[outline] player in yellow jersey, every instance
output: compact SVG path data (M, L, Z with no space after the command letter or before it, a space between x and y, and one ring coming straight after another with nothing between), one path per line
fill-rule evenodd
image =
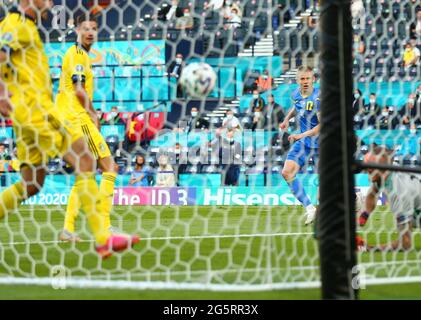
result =
M114 187L118 169L107 145L99 130L100 129L99 120L93 107L92 103L94 86L93 79L93 74L89 52L93 44L97 38L98 26L95 18L88 15L81 15L76 20L76 29L78 36L77 43L71 46L63 57L62 70L59 87L59 92L56 99L56 107L75 128L82 132L94 157L95 157L102 172L102 176L100 186L100 197L102 209L106 223L106 227L111 231L115 231L111 226L110 219L110 215L113 199ZM77 187L73 187L69 198L63 230L60 236L60 240L65 241L78 241L79 239L75 232L75 220L78 214L80 208L80 204L76 188Z
M64 160L75 168L76 180L75 184L82 208L86 215L97 244L95 249L104 258L110 256L112 252L122 250L139 241L138 236L114 236L106 227L106 222L101 211L98 187L94 178L95 162L84 138L78 131L73 129L70 123L64 120L54 107L52 99L52 86L47 57L37 27L37 17L45 17L52 4L52 0L20 0L18 7L10 11L0 23L0 115L12 118L15 133L22 180L5 189L0 195L0 219L8 213L17 209L21 202L39 192L44 184L47 163L49 158L57 155L62 155Z

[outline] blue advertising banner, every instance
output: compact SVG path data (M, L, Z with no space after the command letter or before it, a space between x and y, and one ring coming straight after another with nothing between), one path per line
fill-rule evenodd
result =
M12 127L0 127L0 139L4 138L13 139L13 131Z
M111 136L118 136L119 141L124 141L125 137L125 132L126 130L125 125L101 125L101 132L102 136L106 137Z
M161 65L165 64L165 40L134 40L132 41L108 41L96 43L92 48L90 53L93 65L102 65L106 66L119 65L134 65L157 64ZM57 67L61 66L63 57L68 48L75 43L47 43L45 47L49 60L50 67Z
M247 205L254 206L267 205L271 206L286 205L300 205L284 181L276 186L251 186L229 187L191 186L167 188L155 187L127 187L127 184L117 183L114 193L114 205L127 205L131 206L148 205L203 205L208 206L231 205ZM74 176L63 175L47 176L45 186L41 193L24 202L25 204L36 205L66 205L74 179ZM318 176L315 174L309 174L302 177L303 184L307 193L313 202L317 204L318 186ZM363 174L356 175L356 191L365 194L369 186L367 175ZM385 204L386 200L383 194L379 199L379 204ZM18 174L11 179L6 180L17 180ZM98 175L96 180L100 180L100 175Z

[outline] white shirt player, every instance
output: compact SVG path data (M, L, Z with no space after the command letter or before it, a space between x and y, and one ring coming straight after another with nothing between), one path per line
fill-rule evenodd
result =
M412 222L416 214L421 214L421 174L416 174L397 172L391 172L387 178L382 189L386 193L390 206L391 211L393 212L399 225Z

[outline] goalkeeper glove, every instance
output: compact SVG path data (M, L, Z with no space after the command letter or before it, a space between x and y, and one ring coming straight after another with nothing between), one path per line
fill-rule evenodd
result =
M358 222L360 226L364 226L366 223L369 217L369 213L366 211L364 211L359 215Z
M358 251L363 252L367 251L367 246L364 240L361 236L357 235L356 238L356 246Z

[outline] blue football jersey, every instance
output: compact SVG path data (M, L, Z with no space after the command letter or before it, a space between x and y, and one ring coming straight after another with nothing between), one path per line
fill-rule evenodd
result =
M320 106L319 89L315 87L311 95L307 97L303 97L298 87L292 94L292 103L295 108L296 112L296 120L299 126L300 132L301 133L312 129L319 124L317 114L320 110ZM318 148L319 135L311 137L307 137L303 139L306 147L311 148Z

